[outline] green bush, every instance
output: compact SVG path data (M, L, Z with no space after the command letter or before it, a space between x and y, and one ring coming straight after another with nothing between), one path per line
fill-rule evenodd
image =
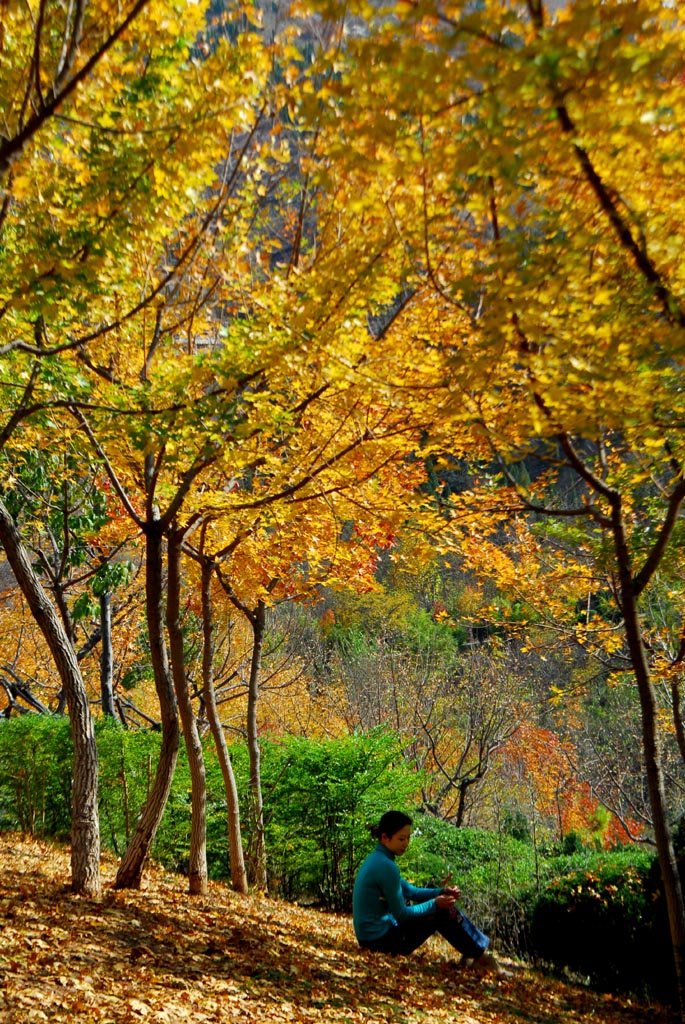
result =
M15 829L63 839L69 837L71 830L71 780L72 746L68 718L36 715L25 715L12 719L0 719L0 828L6 830Z
M661 910L656 862L651 852L631 847L611 852L557 859L558 876L550 879L540 894L530 892L527 899L530 951L538 961L583 977L591 984L609 991L632 991L642 996L669 997L670 955L667 930ZM582 860L582 865L572 866L574 860Z
M71 832L71 786L73 751L68 716L25 715L0 722L0 828L19 830L66 839ZM155 731L126 731L106 719L99 719L95 726L99 760L99 813L103 848L120 855L126 847L148 794L157 763L161 734ZM153 853L171 867L176 867L187 855L190 815L186 797L189 786L185 753L182 749L164 821L159 831Z
M532 846L509 835L455 826L426 814L415 815L411 844L403 859L403 873L417 885L439 885L449 874L462 891L461 904L466 912L490 937L493 942L507 947L512 952L519 951L521 944L519 933L523 930L522 911L518 897L535 875L535 855Z
M96 734L99 758L99 805L102 845L119 856L123 853L134 831L141 811L147 799L154 779L161 742L161 733L156 730L125 730L109 719L97 719ZM187 869L191 821L190 776L185 749L181 742L174 779L164 814L151 849L152 856L166 867L182 872Z
M267 843L273 888L290 898L301 898L333 907L348 906L354 873L365 851L366 823L377 819L388 806L412 804L421 779L406 766L394 735L381 731L333 740L290 739L264 743L262 758ZM0 722L0 826L65 838L69 836L72 751L68 717L24 716ZM127 731L101 718L95 723L99 757L99 804L102 845L119 856L124 852L148 795L157 764L161 735L155 730ZM170 869L186 871L191 823L190 779L185 751L182 745L170 796L152 848L152 855ZM225 795L221 773L212 741L206 743L208 867L212 878L230 877ZM252 836L249 815L249 762L244 744L230 751L240 793L245 844L249 853Z
M271 877L276 889L287 898L304 898L335 909L350 907L352 886L357 867L367 852L369 843L368 825L378 820L388 807L412 805L417 795L421 779L404 762L396 735L383 730L334 739L314 740L295 738L264 744L262 767L265 801L266 831Z
M156 731L131 732L108 720L99 719L96 725L96 733L99 761L99 805L102 845L118 855L122 854L134 830L138 815L146 799L153 779L162 735Z

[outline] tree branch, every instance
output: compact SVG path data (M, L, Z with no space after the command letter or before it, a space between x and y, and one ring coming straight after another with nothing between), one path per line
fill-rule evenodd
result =
M674 488L668 502L666 515L653 546L642 568L633 578L633 590L635 595L639 596L648 584L658 567L672 535L682 503L685 498L685 479L681 478Z
M147 5L150 0L136 0L129 13L84 64L61 88L55 89L50 99L39 107L20 130L0 145L0 177L6 173L11 163L21 152L28 142L65 101L90 74L107 53L112 48Z

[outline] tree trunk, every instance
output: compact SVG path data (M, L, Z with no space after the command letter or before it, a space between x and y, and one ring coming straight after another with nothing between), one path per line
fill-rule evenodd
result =
M666 800L661 761L660 744L657 726L657 702L644 647L638 605L634 592L630 560L619 498L615 498L612 504L612 529L619 571L621 608L633 670L638 689L641 709L642 742L657 851L666 900L681 1014L685 1011L685 909L675 854L666 814Z
M214 683L214 657L213 620L211 594L212 567L210 561L204 561L202 565L203 652L203 695L209 723L216 748L225 788L227 808L227 817L232 888L238 893L247 894L248 884L243 851L238 794L236 782L225 737L218 713L215 696Z
M156 518L146 525L146 606L151 658L162 723L162 741L159 758L152 787L133 836L121 861L114 885L115 888L139 888L146 860L164 811L172 783L178 754L180 732L175 695L170 673L168 656L163 627L163 537L161 525Z
M257 724L257 707L259 692L259 678L266 620L266 609L263 601L259 601L255 614L250 619L254 634L248 693L247 718L247 735L250 765L250 786L254 835L255 839L253 868L255 885L264 892L268 889L262 788L261 783L261 755Z
M195 895L207 894L208 886L206 843L206 778L202 747L185 672L183 635L180 621L181 549L183 531L175 531L169 541L168 549L167 622L173 679L183 730L191 777L191 829L189 863L189 893Z
M74 649L55 610L43 590L18 531L4 504L0 500L0 539L15 577L46 640L58 670L69 713L74 752L72 795L71 862L73 891L91 897L100 894L100 839L98 809L98 758L93 723L85 687Z
M111 592L105 591L100 597L100 620L101 642L100 673L102 713L118 721L117 711L115 706L113 686L113 659L112 634Z

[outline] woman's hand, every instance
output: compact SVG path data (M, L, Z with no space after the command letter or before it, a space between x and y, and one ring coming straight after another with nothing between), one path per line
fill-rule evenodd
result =
M451 892L444 891L435 898L435 904L437 908L449 910L455 905L457 897Z
M442 890L442 894L447 895L451 897L456 901L461 897L461 890L456 886L443 886Z
M445 878L442 883L442 893L451 896L457 901L461 896L461 891L458 886L451 886L450 884L452 877L451 871Z

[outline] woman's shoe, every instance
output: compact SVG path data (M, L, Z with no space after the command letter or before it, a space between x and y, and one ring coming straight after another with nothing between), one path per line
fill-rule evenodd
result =
M473 961L473 969L481 976L488 974L494 974L498 977L512 977L512 973L500 965L495 956L491 953L486 951L479 957Z

